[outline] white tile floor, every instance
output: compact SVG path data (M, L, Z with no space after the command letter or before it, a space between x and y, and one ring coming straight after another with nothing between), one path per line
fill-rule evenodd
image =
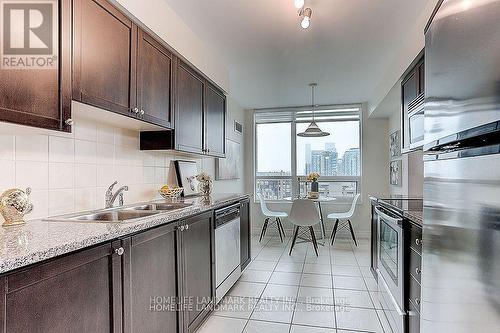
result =
M310 244L297 244L290 257L288 254L290 243L288 236L282 244L277 236L268 236L258 243L258 236L253 236L252 241L252 262L213 314L198 331L198 333L254 333L338 333L361 332L384 332L381 319L383 315L378 307L376 285L370 270L370 249L368 240L358 240L358 247L346 239L338 238L333 246L327 245L319 247L319 258Z

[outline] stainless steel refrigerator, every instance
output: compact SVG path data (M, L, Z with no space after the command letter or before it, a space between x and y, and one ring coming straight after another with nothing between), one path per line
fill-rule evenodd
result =
M425 66L426 101L425 108L425 154L423 255L422 262L421 332L427 333L436 332L479 332L484 333L500 331L500 0L445 0L439 7L426 31Z

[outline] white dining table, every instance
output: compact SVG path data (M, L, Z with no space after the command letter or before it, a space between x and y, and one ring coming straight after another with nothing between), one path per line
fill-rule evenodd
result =
M325 241L326 237L326 231L323 214L322 212L322 208L321 204L323 203L327 203L332 202L336 200L336 198L328 197L322 197L320 196L319 198L315 198L303 197L299 199L306 199L311 200L317 203L319 212L320 222L321 238L319 239ZM294 202L292 201L295 200L290 197L286 197L288 198L284 198L284 200Z

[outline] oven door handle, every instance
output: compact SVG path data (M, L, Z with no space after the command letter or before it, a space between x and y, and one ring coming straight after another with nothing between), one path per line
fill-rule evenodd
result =
M376 212L379 216L380 217L386 221L390 222L395 225L402 225L403 219L401 218L395 218L390 216L382 211L377 207L375 207L375 210Z
M401 309L399 305L396 300L392 294L379 269L377 269L378 281L380 283L381 283L388 294L399 316L405 316L407 313Z

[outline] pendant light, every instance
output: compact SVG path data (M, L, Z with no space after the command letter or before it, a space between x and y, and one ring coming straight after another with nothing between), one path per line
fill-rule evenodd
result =
M330 133L322 131L315 122L314 113L316 105L315 104L315 89L317 85L316 83L311 83L309 86L311 87L312 103L312 121L308 127L305 131L297 134L298 136L305 137L321 137L328 136L331 134Z

